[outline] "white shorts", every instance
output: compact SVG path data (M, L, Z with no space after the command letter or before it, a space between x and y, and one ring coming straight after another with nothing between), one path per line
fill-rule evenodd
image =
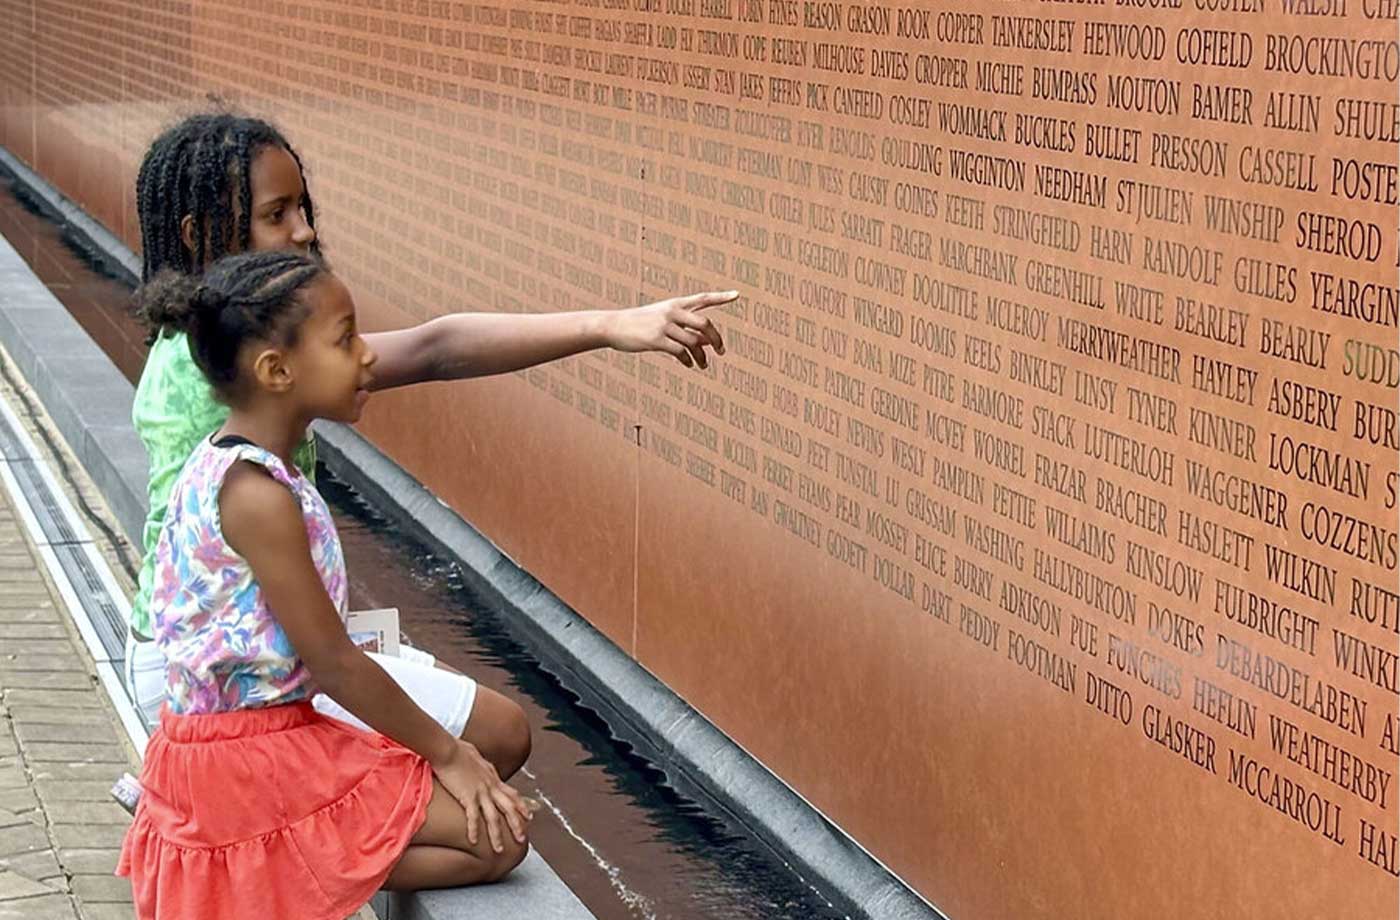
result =
M470 717L475 700L477 685L471 678L433 667L434 657L424 652L403 645L400 658L369 653L370 657L396 682L417 705L455 737L460 737ZM155 642L137 642L129 636L127 641L124 677L137 709L151 726L158 724L160 707L164 703L166 687L166 663ZM324 694L317 694L312 702L319 713L368 731L365 724Z
M153 641L137 642L129 632L126 643L123 676L133 703L148 726L153 727L159 722L159 708L164 701L166 692L166 668L165 659Z
M371 652L367 655L388 674L422 710L455 737L460 737L465 729L473 708L477 689L477 683L469 677L433 667L432 657L415 649L401 647L401 657L386 656ZM324 715L368 731L368 726L326 695L318 693L312 700L314 708Z

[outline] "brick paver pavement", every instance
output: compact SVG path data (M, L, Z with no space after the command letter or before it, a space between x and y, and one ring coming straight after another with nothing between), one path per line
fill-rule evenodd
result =
M52 590L4 490L0 486L0 920L132 920L129 883L112 875L128 817L106 794L116 776L125 769L136 773L137 761L57 593Z

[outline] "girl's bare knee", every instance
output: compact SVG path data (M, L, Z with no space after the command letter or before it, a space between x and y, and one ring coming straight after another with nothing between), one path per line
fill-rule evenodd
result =
M528 853L529 847L528 843L519 843L509 837L502 852L498 854L493 853L487 867L485 880L489 882L497 882L503 879L523 861Z
M510 718L504 740L503 763L508 775L512 775L526 763L532 750L532 738L528 720L523 710L516 706Z
M485 687L479 687L472 715L461 735L462 739L471 743L493 764L502 778L507 779L522 767L530 755L532 743L528 718L519 704Z
M457 887L490 881L492 866L472 853L448 847L426 846L410 846L401 857L382 886L385 890L410 891Z

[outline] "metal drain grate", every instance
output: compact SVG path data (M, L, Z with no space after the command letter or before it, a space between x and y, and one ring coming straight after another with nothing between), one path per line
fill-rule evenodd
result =
M108 656L121 674L127 630L126 614L113 599L110 588L99 573L97 565L102 564L100 558L96 563L92 557L98 551L90 544L70 543L51 547L71 587Z
M150 728L130 701L131 691L123 678L129 614L125 595L76 510L45 464L45 455L39 452L4 396L0 396L0 489L8 493L10 503L39 554L96 665L97 675L113 702L127 732L138 749L144 749Z
M80 533L72 522L71 515L65 510L64 503L42 474L37 463L32 460L18 460L10 462L9 466L47 541L53 545L86 541L90 539L85 533Z

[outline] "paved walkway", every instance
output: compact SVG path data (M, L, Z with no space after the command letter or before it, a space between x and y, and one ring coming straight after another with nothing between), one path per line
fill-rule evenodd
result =
M0 487L0 920L128 920L132 917L129 883L112 875L128 815L107 796L113 780L122 770L136 771L138 762L96 677L93 667L17 518L8 495Z

